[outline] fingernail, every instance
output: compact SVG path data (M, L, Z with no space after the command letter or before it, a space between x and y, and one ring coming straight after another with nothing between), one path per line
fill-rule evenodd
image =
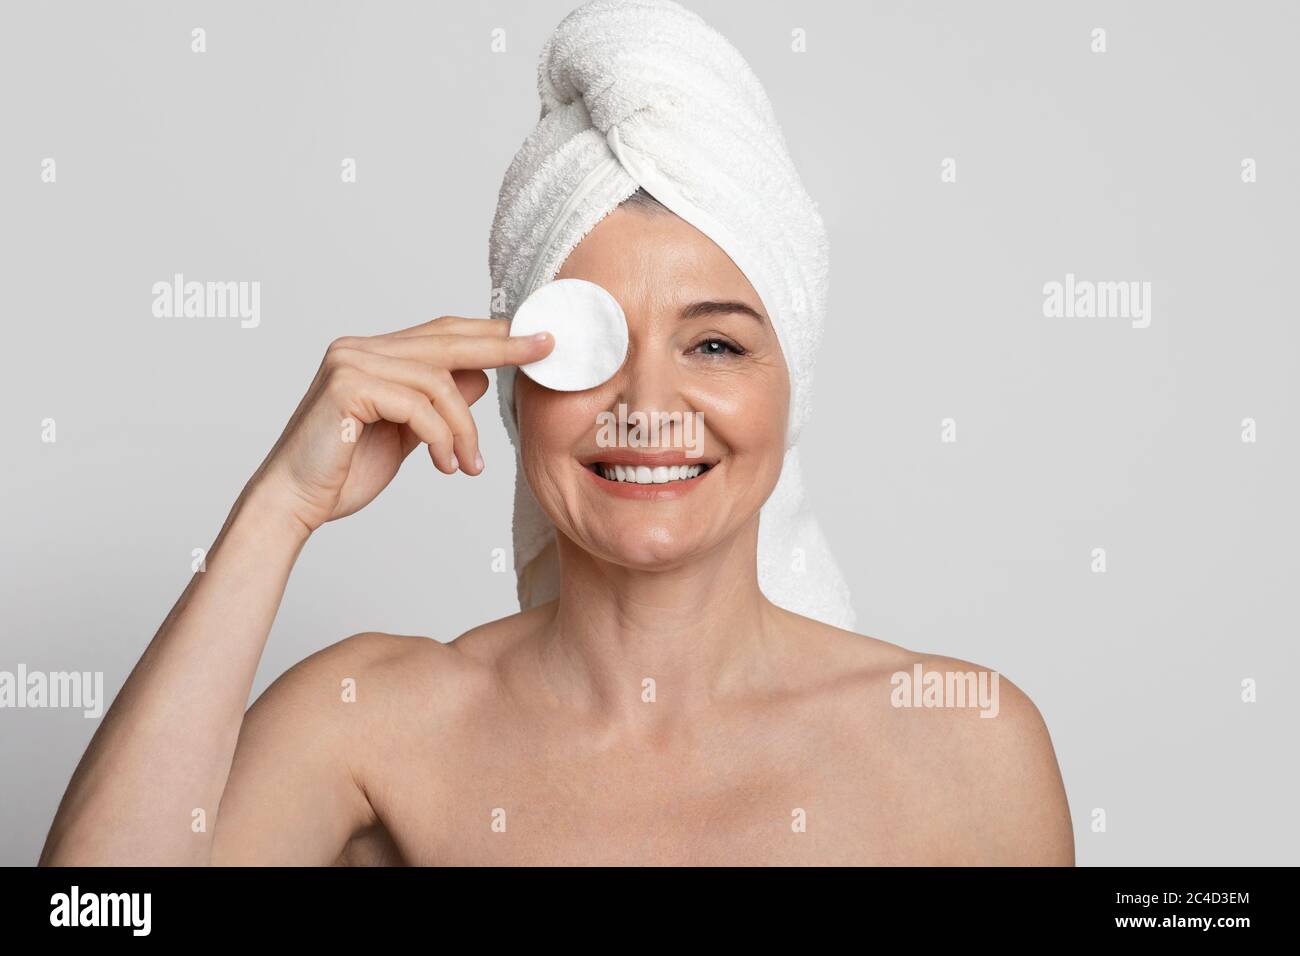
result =
M453 454L451 458L451 467L453 472L459 469L459 464L458 460L454 454Z
M483 470L484 466L484 461L482 457L481 453L476 453L475 464L477 470L479 471Z
M539 342L543 342L547 340L549 333L547 332L540 332L533 335L533 340Z

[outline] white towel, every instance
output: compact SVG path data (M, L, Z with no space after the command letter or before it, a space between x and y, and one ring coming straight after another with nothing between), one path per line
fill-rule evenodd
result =
M806 500L796 442L809 415L813 365L824 323L828 278L828 242L822 217L801 183L765 91L739 52L698 16L670 0L594 0L568 14L544 45L539 66L540 119L505 173L490 239L493 318L507 318L534 289L552 280L571 251L594 226L640 186L723 248L749 280L773 321L789 370L791 398L783 472L760 514L758 573L761 590L777 606L850 630L855 621L849 590ZM554 528L529 489L519 458L514 406L514 367L496 373L502 417L517 453L513 552L522 609L558 597Z

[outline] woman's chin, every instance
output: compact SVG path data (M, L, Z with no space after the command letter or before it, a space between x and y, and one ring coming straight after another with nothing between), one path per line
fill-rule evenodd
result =
M637 528L623 528L616 534L582 545L584 549L613 563L634 570L660 571L667 570L689 563L693 558L707 550L707 542L702 541L699 527L675 527L671 524L661 522L653 525Z

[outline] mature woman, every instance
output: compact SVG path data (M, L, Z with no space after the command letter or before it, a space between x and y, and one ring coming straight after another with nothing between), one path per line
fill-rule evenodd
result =
M825 235L819 215L799 183L763 91L737 52L693 15L667 0L597 0L568 16L545 46L541 67L542 117L507 172L492 233L493 319L443 317L405 331L335 341L280 439L241 493L208 557L130 675L75 773L46 843L42 863L781 864L1072 864L1070 817L1051 743L1035 705L1008 681L965 661L919 654L854 633L847 590L803 497L795 441L807 413L811 367L826 301ZM488 389L487 368L496 368L503 417L517 451L515 555L522 611L449 640L365 633L331 645L288 670L244 713L258 662L296 557L318 527L364 508L421 443L441 473L484 471L471 407ZM552 353L555 337L511 336L509 318L532 291L562 278L584 279L612 293L627 318L627 358L610 379L588 390L556 391L513 372ZM596 424L617 407L700 416L700 455L690 456L668 436L661 447L608 447ZM979 686L978 699L953 700L952 689Z

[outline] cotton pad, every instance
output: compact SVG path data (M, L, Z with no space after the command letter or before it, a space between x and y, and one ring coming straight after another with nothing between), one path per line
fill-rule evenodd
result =
M579 391L596 387L611 378L623 364L628 349L628 328L625 315L617 300L604 288L587 280L566 277L541 286L522 302L515 313L510 330L512 336L532 335L542 331L550 332L556 341L552 351L543 359L520 367L532 380L545 387L560 391Z

